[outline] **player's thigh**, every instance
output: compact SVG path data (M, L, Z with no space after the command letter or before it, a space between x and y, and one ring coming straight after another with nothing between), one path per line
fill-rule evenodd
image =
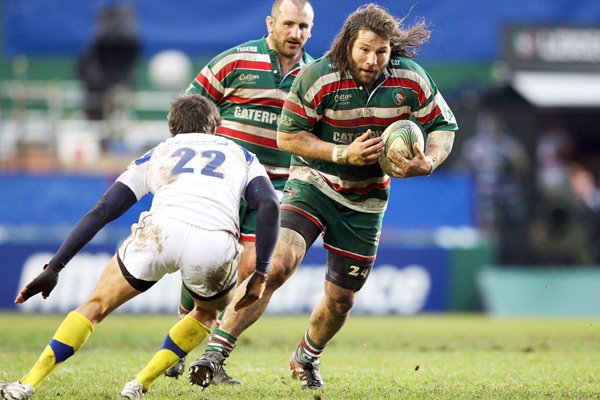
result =
M237 269L239 261L240 247L236 237L231 233L224 231L208 231L198 228L194 228L189 232L186 244L181 250L179 261L183 284L191 293L195 300L210 301L222 296L234 287L237 280Z
M328 258L326 280L343 288L355 291L360 290L368 278L376 257L381 229L383 214L358 212L342 206L336 208L336 212L329 215L326 222L327 226L324 236L324 246L328 251Z
M312 245L318 236L324 229L326 222L326 215L332 211L332 206L330 200L313 186L297 180L290 180L286 185L284 192L284 196L281 203L281 211L280 215L281 223L281 228L286 228L296 232L304 239L304 244L305 251Z
M254 272L256 264L256 245L255 241L240 240L240 243L243 249L239 259L238 272L238 284L244 280Z
M224 310L233 297L236 285L236 268L239 261L238 250L236 238L225 232L206 232L198 235L193 235L196 243L210 243L210 246L197 246L182 254L182 267L181 272L184 289L194 301L194 307L190 315L209 328L216 318L219 311ZM205 253L212 251L213 257L204 257L201 262L196 256L200 253ZM206 239L212 238L212 242Z
M249 207L243 197L240 201L239 219L240 221L240 241L255 241L256 233L255 235L256 228L257 214L257 210Z
M244 199L242 199L240 205L240 244L244 247L240 257L238 269L238 283L242 282L245 279L254 271L256 260L256 248L255 244L256 240L256 233L257 210L248 207Z
M132 287L123 275L118 263L116 254L109 261L102 273L93 292L84 304L83 304L76 310L91 321L95 323L99 322L111 312L118 307L137 295L141 292Z
M146 291L166 274L176 272L179 268L179 259L182 249L186 244L191 230L194 226L181 221L146 212L141 214L137 223L132 226L131 234L120 247L117 253L119 265L124 276L133 287L140 291Z

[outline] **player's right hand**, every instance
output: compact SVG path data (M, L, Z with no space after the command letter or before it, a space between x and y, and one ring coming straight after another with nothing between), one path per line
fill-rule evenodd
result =
M46 264L43 271L20 291L15 300L15 303L20 304L24 302L31 297L40 292L45 300L57 284L60 269L55 267L51 267L47 264Z
M383 151L385 144L380 136L372 137L372 132L369 128L365 133L356 138L353 142L349 144L347 155L348 163L349 164L357 166L363 166L376 164Z
M248 279L248 281L245 287L245 292L243 296L235 305L234 309L237 311L252 304L256 301L261 298L266 286L266 274L255 271Z

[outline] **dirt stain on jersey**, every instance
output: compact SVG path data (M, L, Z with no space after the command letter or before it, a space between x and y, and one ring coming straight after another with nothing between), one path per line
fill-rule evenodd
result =
M159 174L161 178L161 181L168 185L170 184L177 179L177 175L172 174L173 166L169 165L162 165L159 169Z
M172 172L177 162L179 162L179 158L172 155L170 156L171 162L160 163L158 166L159 181L167 185L173 182L177 177L177 175L173 175ZM162 160L166 161L170 159L168 153L173 152L173 147L164 145L162 146L158 146L155 151L157 160Z

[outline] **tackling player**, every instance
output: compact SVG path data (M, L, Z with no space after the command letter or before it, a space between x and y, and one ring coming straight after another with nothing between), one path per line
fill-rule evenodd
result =
M279 227L279 200L263 167L252 153L230 140L213 134L220 121L218 110L211 101L200 95L186 94L175 99L168 117L169 128L172 136L129 165L88 214L81 219L40 274L19 292L15 302L22 303L39 292L46 299L56 285L61 270L107 223L120 216L147 193L155 193L150 210L141 214L131 233L105 267L95 289L87 301L66 317L32 369L17 382L0 384L0 393L5 400L28 400L45 377L82 347L92 333L95 326L119 306L151 287L167 273L181 271L182 283L193 297L195 305L188 315L170 329L162 346L149 363L121 392L121 397L138 399L162 373L205 339L217 312L222 309L233 299L236 308L245 307L260 298ZM252 275L236 289L239 249L239 204L242 197L250 207L257 210L256 259Z
M221 126L217 128L217 134L229 138L253 152L264 166L276 190L282 191L289 174L290 154L279 149L276 142L277 125L285 99L295 77L303 66L313 59L304 52L304 47L311 34L314 12L308 0L275 0L272 6L271 15L266 17L267 36L257 40L249 41L219 54L203 68L187 90L188 93L199 93L213 100L219 109L223 120ZM241 243L243 247L238 273L239 283L252 272L255 261L255 243L256 211L246 208L242 201L241 220ZM180 317L186 314L193 305L192 298L183 287L179 311ZM240 382L228 376L223 369L213 378L213 384L236 384ZM166 376L177 377L183 373L185 359L181 361L166 372ZM206 349L214 349L220 343L211 339Z

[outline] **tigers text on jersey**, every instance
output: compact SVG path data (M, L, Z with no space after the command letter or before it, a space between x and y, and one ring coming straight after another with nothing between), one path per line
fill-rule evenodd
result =
M377 81L371 91L356 82L349 73L342 77L334 69L329 58L325 56L315 61L302 70L294 82L284 106L279 126L280 131L291 134L301 131L311 132L322 140L333 143L347 145L370 129L375 137L380 135L388 125L397 120L412 118L422 125L424 132L439 130L454 131L458 129L454 116L429 75L415 61L393 54L387 68ZM356 211L377 213L385 210L389 193L390 178L385 175L377 163L365 167L361 167L292 156L290 179L299 179L315 185L329 197Z
M239 238L239 204L248 183L257 176L267 176L265 169L254 155L231 140L214 135L195 133L177 135L164 141L138 159L132 162L126 171L121 174L117 180L128 186L135 194L138 200L144 195L150 192L154 194L151 213L183 221L208 230L225 230Z
M198 93L211 99L217 104L223 120L221 126L217 128L217 133L235 141L256 155L267 171L276 189L282 190L289 173L290 155L278 149L276 141L276 130L282 107L295 77L303 66L313 59L305 53L300 61L284 76L281 75L280 66L276 52L269 49L265 38L260 39L247 42L220 54L211 60L200 72L187 90L188 93Z

